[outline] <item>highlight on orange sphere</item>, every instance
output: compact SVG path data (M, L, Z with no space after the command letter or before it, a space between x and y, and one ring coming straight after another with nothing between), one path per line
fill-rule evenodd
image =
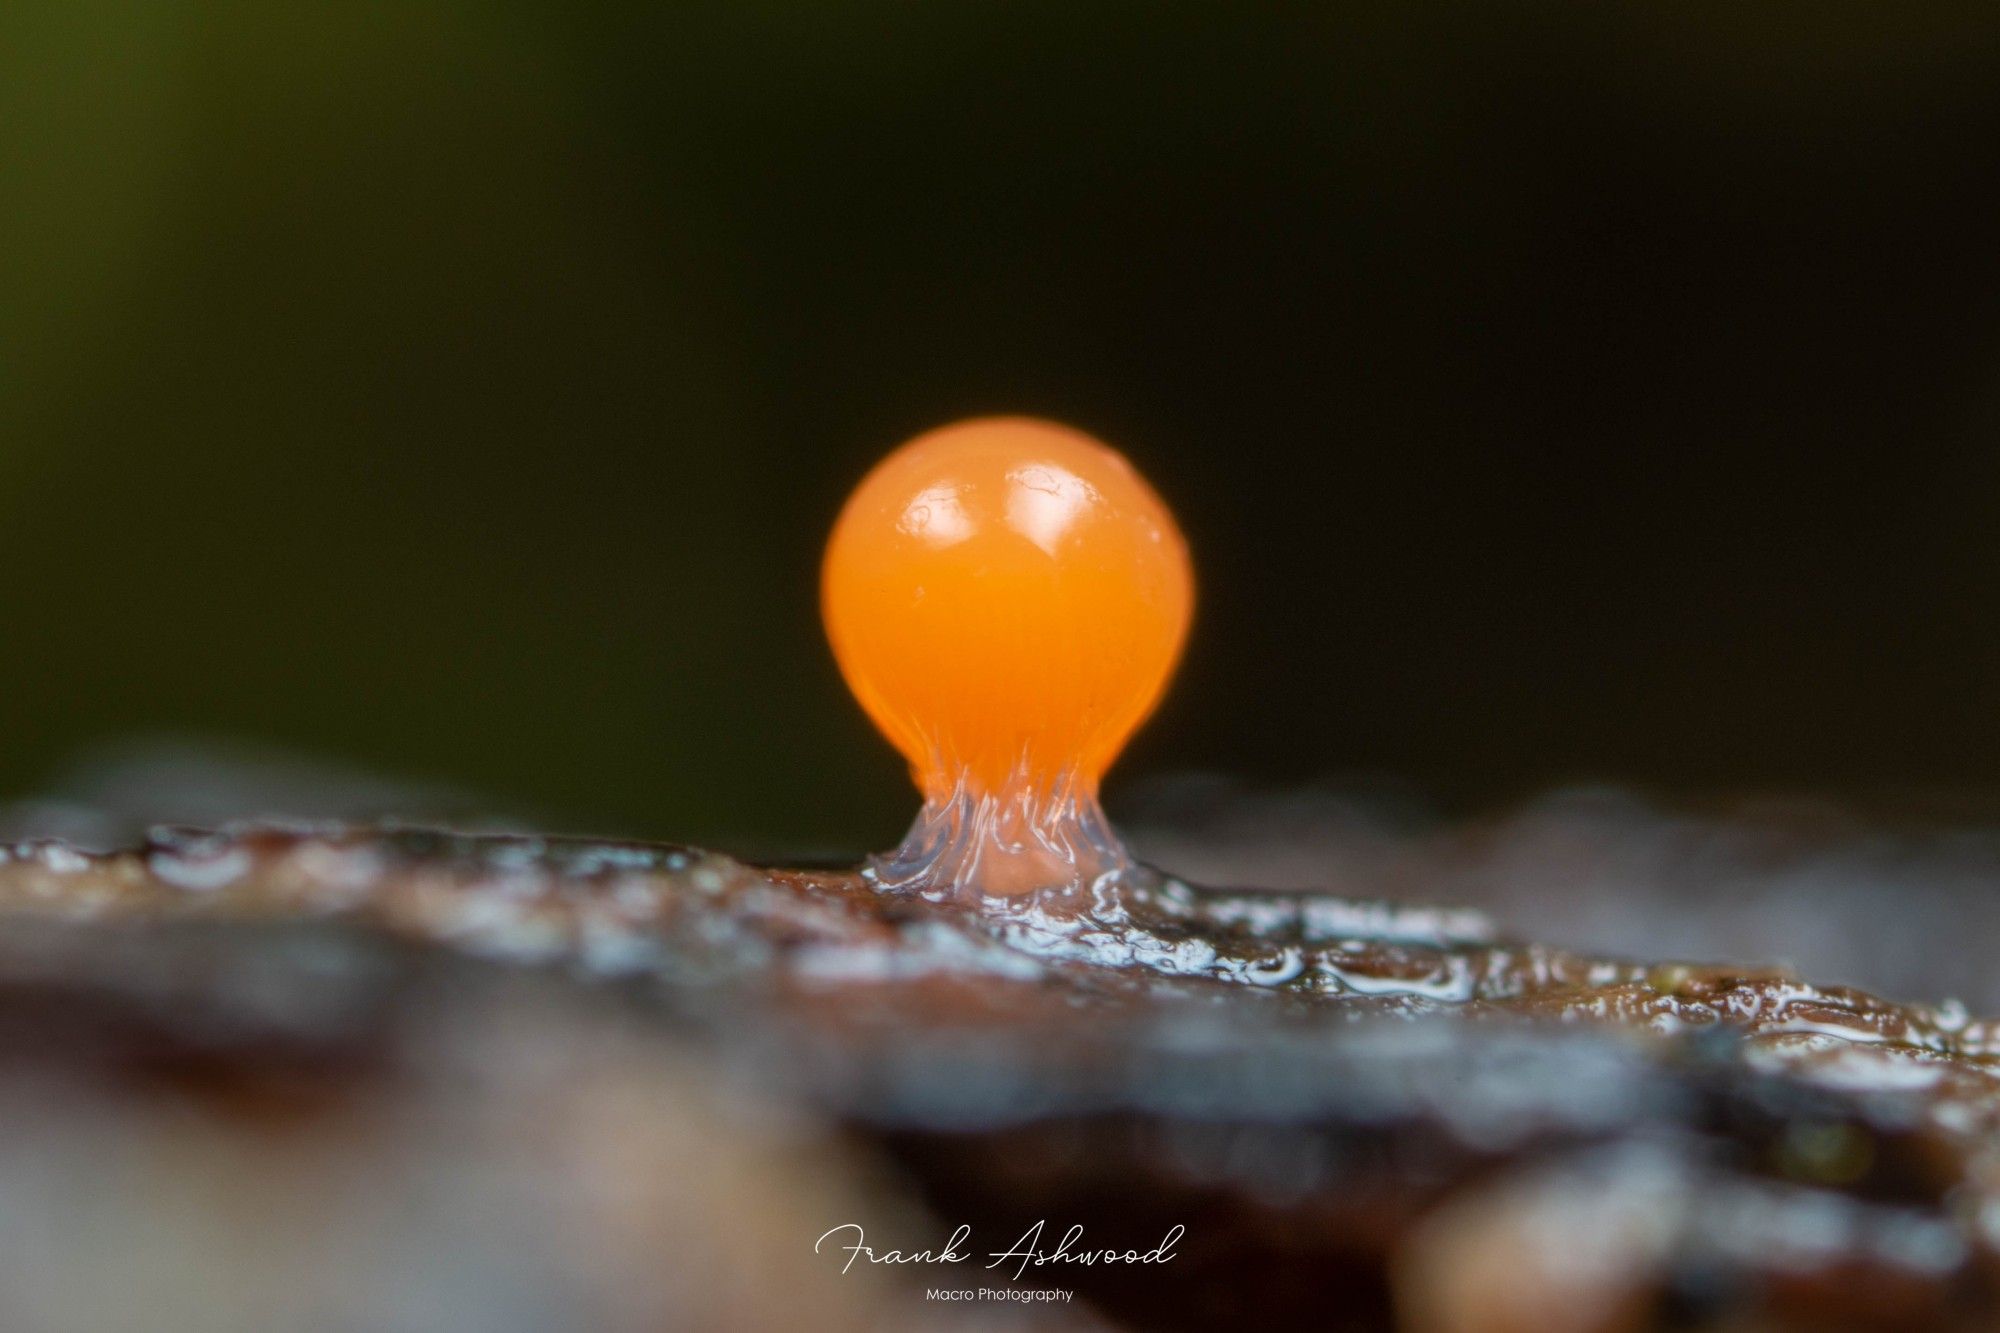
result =
M1194 602L1189 552L1169 510L1121 454L1085 434L1045 420L1007 417L969 420L921 435L892 453L860 483L835 524L822 569L822 611L836 660L864 710L907 760L926 805L903 848L872 866L878 884L944 896L1008 896L1085 882L1130 863L1097 806L1099 779L1163 694L1185 641Z

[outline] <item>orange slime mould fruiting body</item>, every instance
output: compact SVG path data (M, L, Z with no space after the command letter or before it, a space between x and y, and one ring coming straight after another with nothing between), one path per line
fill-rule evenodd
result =
M1088 882L1131 863L1097 806L1100 777L1164 693L1192 619L1193 581L1186 544L1166 506L1123 457L1085 434L1025 417L967 421L920 436L890 455L861 482L836 522L823 569L822 610L833 649L846 680L875 724L906 758L926 804L902 849L873 863L878 884L939 896L1008 896Z

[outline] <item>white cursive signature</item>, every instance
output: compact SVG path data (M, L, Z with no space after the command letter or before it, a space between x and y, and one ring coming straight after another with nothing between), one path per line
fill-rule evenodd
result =
M1083 1225L1072 1225L1050 1251L1038 1249L1047 1222L1037 1221L1007 1250L989 1253L986 1268L992 1269L1014 1260L1013 1278L1020 1279L1029 1267L1053 1264L1158 1264L1172 1261L1174 1248L1185 1234L1185 1227L1176 1223L1158 1245L1148 1250L1108 1248L1082 1249ZM834 1246L848 1255L841 1271L847 1273L858 1258L873 1264L964 1263L971 1257L960 1248L971 1244L971 1227L964 1225L957 1227L941 1249L876 1251L867 1245L863 1226L850 1222L829 1229L815 1241L814 1253L820 1253L828 1239L850 1232L849 1243Z

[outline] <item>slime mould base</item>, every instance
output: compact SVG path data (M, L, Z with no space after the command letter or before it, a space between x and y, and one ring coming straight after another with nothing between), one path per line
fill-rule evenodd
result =
M1211 891L1144 874L1065 902L967 909L879 893L851 875L759 869L710 853L661 846L316 825L160 835L129 853L88 854L56 841L0 846L0 1325L10 1329L340 1327L454 1329L1208 1328L1256 1316L1303 1328L1472 1333L2000 1328L2000 1024L1760 970L1599 958L1497 938L1483 916L1292 894ZM986 1268L1038 1219L1098 1245L1145 1250L1184 1227L1167 1263ZM973 1236L964 1264L842 1266L814 1241L851 1222L877 1250L935 1248L961 1223ZM953 1305L928 1290L1067 1289L1074 1300Z

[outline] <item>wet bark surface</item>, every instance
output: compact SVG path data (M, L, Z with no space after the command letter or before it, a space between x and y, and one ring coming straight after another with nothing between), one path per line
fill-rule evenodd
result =
M2000 1324L2000 1030L1955 1004L1901 1004L1772 969L1604 956L1510 940L1480 913L1303 894L1214 891L1140 872L1060 896L963 906L889 894L845 873L768 870L684 847L327 824L168 832L116 853L39 840L0 849L0 1105L14 1149L0 1155L0 1234L58 1256L38 1266L0 1256L7 1327L87 1328L122 1296L142 1301L160 1327L279 1327L432 1310L431 1327L953 1327L981 1317L1064 1327L1202 1328L1256 1316L1316 1327L1486 1332L1649 1328L1976 1329ZM955 1267L839 1266L814 1240L844 1222L868 1225L875 1248L937 1246L961 1223L977 1238ZM1011 1285L1074 1289L1069 1305L961 1310L922 1299L926 1286ZM1044 1253L1074 1224L1084 1232L1062 1259L987 1267L1040 1221ZM1076 1263L1080 1250L1149 1250L1183 1227L1168 1263ZM89 1279L114 1239L127 1257L122 1283Z

